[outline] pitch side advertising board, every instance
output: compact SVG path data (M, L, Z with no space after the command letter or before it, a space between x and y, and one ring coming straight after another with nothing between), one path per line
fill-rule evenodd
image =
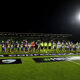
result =
M33 58L34 61L38 63L49 62L53 62L66 61L75 61L80 60L80 56L74 56L70 57L49 57L37 58Z
M0 59L0 64L22 64L22 63L21 59Z

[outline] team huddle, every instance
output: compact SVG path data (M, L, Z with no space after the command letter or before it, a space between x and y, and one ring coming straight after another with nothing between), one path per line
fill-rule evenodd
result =
M69 41L67 42L65 42L61 41L63 42L59 41L55 42L55 41L44 42L39 40L35 41L29 42L26 40L24 40L20 42L19 41L7 40L8 41L3 42L5 41L0 42L2 43L0 44L2 53L7 53L5 52L11 53L15 53L17 50L17 53L30 53L34 51L37 52L46 51L44 52L49 53L47 52L51 50L55 53L58 53L56 52L60 53L64 52L68 53L72 52L72 51L76 53L76 51L79 51L80 49L80 43L78 42L74 43Z

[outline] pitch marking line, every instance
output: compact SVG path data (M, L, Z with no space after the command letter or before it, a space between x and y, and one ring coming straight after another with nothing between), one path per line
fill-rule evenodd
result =
M80 63L75 62L73 61L68 61L71 62L80 66Z
M68 61L78 65L80 66L80 63L79 63L72 61L68 60ZM58 55L57 57L59 57Z

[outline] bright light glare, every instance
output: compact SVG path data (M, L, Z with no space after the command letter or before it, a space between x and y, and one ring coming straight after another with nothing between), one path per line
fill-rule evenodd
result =
M80 20L80 13L79 13L77 19L78 17L79 22Z
M78 11L73 15L74 17L73 16L72 21L71 24L74 25L79 26L80 29L80 10Z

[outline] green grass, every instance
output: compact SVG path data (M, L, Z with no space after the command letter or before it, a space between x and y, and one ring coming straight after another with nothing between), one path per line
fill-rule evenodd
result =
M55 62L41 63L37 63L32 60L32 58L35 58L37 57L33 57L19 57L20 58L21 58L22 62L22 64L12 64L4 65L0 65L0 80L80 80L80 65L78 65L74 63L66 61L60 62ZM36 56L38 57L36 58L44 57L47 57L45 56ZM80 63L80 61L76 61L74 62ZM18 57L16 57L14 58L18 58ZM9 58L11 58L10 56ZM2 57L1 59L3 59Z
M55 62L41 63L37 63L32 60L32 58L48 57L53 57L51 56L34 56L32 57L0 57L0 59L15 58L21 58L22 62L22 64L14 64L0 65L0 80L80 80L80 65L75 64L75 63L70 62L66 61L60 62ZM7 53L9 52L3 53L1 51L1 45L0 48L0 54L18 54L16 50L15 53ZM54 53L53 50L54 49L48 50L47 48L47 52L52 53ZM46 50L44 49L39 52L42 53L44 54ZM64 57L69 56L69 55L59 55L60 57ZM35 52L35 50L32 52L30 52L34 54L35 53L39 53L37 52ZM73 61L78 63L80 64L80 61ZM71 55L72 56L80 56L80 55ZM80 48L79 50L76 51L79 52L80 52ZM62 53L65 53L65 51L62 51ZM26 54L30 54L29 52ZM57 53L59 53L58 50ZM23 54L25 53L20 53ZM58 56L53 56L56 57ZM72 52L74 52L73 50Z

